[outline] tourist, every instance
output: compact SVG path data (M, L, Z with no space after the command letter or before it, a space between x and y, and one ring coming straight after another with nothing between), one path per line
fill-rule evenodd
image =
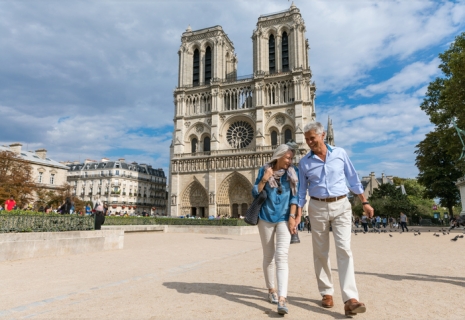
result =
M91 207L89 203L87 203L85 209L85 211L86 215L90 215L92 212Z
M349 190L358 196L362 203L364 211L368 217L372 217L374 211L365 197L363 188L357 173L344 149L331 146L325 143L325 134L323 126L318 122L311 122L304 127L304 134L307 145L311 148L309 153L302 158L299 164L299 178L301 182L299 190L299 213L306 203L307 192L310 197L308 208L308 212L312 226L312 238L314 265L319 291L322 297L322 307L327 308L334 307L333 296L334 292L329 255L330 242L329 231L331 224L336 248L337 263L345 315L349 317L367 311L364 303L360 302L355 280L355 274L353 258L350 245L352 226L352 214L351 205L347 197Z
M354 222L355 227L358 228L359 228L359 226L360 220L358 216L356 216Z
M366 215L362 215L361 219L361 223L364 230L364 232L368 232L368 219Z
M14 210L16 207L16 203L14 199L14 196L11 195L9 199L5 201L5 210L8 211Z
M310 221L308 216L309 215L305 216L305 223L307 227L307 228L309 234L311 230L311 226Z
M95 203L94 212L95 210L95 230L101 230L101 226L104 222L105 220L104 211L104 207L102 201L99 199L97 199Z
M406 215L402 212L400 214L400 223L402 230L403 233L404 231L404 227L408 233L408 230L409 232L407 225L408 220Z
M385 217L383 217L382 220L383 227L386 228L387 224L387 218Z
M70 212L72 205L71 200L68 196L65 201L60 207L57 211L62 214L70 214Z
M266 285L268 289L268 301L277 304L278 314L288 314L287 300L288 278L289 271L288 257L291 235L297 233L296 228L301 219L296 213L298 197L298 178L295 167L291 164L295 153L294 149L288 145L282 144L276 148L269 163L260 168L252 192L253 197L257 197L264 188L267 193L267 197L260 210L258 226L263 252L263 268ZM277 278L277 291L275 284L275 274Z

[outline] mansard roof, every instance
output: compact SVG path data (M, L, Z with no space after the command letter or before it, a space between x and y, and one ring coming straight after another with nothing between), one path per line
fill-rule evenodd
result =
M152 176L165 177L165 174L162 168L156 169L152 168L150 165L133 163L129 163L117 161L103 161L99 162L95 161L96 162L92 162L73 164L67 164L70 172L83 171L101 170L118 169L122 169L152 175Z
M22 160L32 163L45 165L47 166L51 166L62 169L68 170L68 167L54 160L47 157L44 159L40 158L35 152L31 151L27 151L21 150L19 154L15 153L17 155L22 158ZM12 152L10 148L4 146L0 146L0 152L5 151L7 151Z

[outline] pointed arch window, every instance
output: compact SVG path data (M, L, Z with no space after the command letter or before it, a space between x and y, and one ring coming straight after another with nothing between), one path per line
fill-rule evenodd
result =
M290 142L288 141L293 140L292 133L293 132L289 129L286 129L284 133L284 137L285 143Z
M275 65L275 39L274 35L271 34L269 38L269 72L271 73L275 73L276 70Z
M278 135L276 131L272 131L271 134L271 145L273 146L277 146L278 144Z
M204 140L204 150L202 150L207 152L210 151L210 139L209 137L205 137Z
M199 79L200 61L200 54L198 49L195 49L193 57L193 86L197 86L200 84Z
M195 138L194 137L191 141L191 153L195 153L197 152L198 140Z
M211 77L211 58L212 54L211 53L211 49L209 45L206 49L205 56L205 83L208 84L210 83Z
M288 36L286 32L283 32L282 37L282 70L285 71L289 71L289 61L288 42Z

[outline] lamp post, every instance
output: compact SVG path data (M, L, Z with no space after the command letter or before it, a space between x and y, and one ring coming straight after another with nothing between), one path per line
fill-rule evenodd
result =
M465 177L461 177L463 178L458 179L456 183L456 185L459 189L461 198L462 210L460 214L460 216L465 216L465 205L464 207L465 201ZM462 152L458 160L465 159L465 141L464 143L465 135L465 131L458 128L454 120L452 123L456 130L462 144Z

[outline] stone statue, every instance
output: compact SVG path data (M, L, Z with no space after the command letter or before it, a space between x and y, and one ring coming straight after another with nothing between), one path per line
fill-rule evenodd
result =
M465 135L465 131L457 127L457 126L455 122L456 121L452 121L452 123L456 130L461 141L462 145L462 152L458 160L465 158L465 141L464 143Z

